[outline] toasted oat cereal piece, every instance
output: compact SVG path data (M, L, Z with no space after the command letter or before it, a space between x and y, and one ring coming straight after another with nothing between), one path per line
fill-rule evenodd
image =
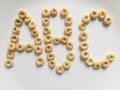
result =
M53 48L52 44L48 44L45 46L45 50L47 53L52 52Z
M65 69L61 66L63 65L57 65L56 69L56 73L59 74L63 74L64 70Z
M14 59L15 53L10 51L7 51L7 55L6 53L8 59Z
M86 24L88 24L90 21L91 20L90 15L84 15L82 19L82 22Z
M60 44L60 38L58 37L54 37L53 42L54 45L56 45Z
M49 34L45 36L44 40L45 44L46 44L52 43L52 36Z
M103 60L102 62L102 66L103 68L107 68L109 66L110 62L109 60Z
M66 70L70 69L71 65L70 61L66 60L65 60L62 65L65 70Z
M12 34L14 34L19 35L20 31L21 30L17 27L14 27L12 30Z
M52 17L53 17L57 16L58 10L56 8L52 8L50 11Z
M87 50L89 46L87 42L85 41L84 41L80 43L79 48L81 51Z
M15 51L16 47L15 43L10 43L7 48L8 48L8 51Z
M56 64L57 63L53 60L52 60L47 63L49 63L49 67L52 69L55 68Z
M26 18L27 14L25 10L19 10L18 15L18 17L24 20Z
M111 53L107 55L106 58L108 60L111 62L115 60L115 55L112 53Z
M73 21L72 17L69 16L65 18L65 25L70 26L72 25Z
M42 21L42 25L45 26L49 26L50 22L49 18L43 18Z
M40 56L36 59L36 66L40 67L43 66L44 62L44 57Z
M32 20L30 16L26 16L25 20L24 20L27 25L28 25ZM31 26L31 25L30 24L30 26Z
M83 31L82 31L79 36L79 40L82 41L86 41L88 37L88 36L87 32Z
M99 13L97 12L99 11L94 10L90 12L91 19L96 19L97 18Z
M67 55L67 59L71 61L73 61L75 57L75 54L72 52L68 52Z
M36 37L34 41L35 44L37 45L41 45L42 43L42 38L38 37Z
M35 38L39 36L39 34L37 30L36 29L31 31L31 36Z
M100 69L102 65L101 66L101 62L94 62L93 67L93 69L97 69L96 70Z
M83 31L86 29L86 24L82 22L79 24L79 28L82 32Z
M69 27L66 27L64 31L64 35L70 36L72 33L72 27L68 26Z
M68 9L64 8L62 10L61 8L60 14L62 18L66 18L68 15Z
M21 27L23 24L23 20L20 18L16 18L14 22L15 26L17 27Z
M91 57L89 57L86 61L85 59L85 64L90 67L91 66L94 64L94 59Z
M26 52L32 52L33 50L33 45L31 44L27 44L25 47Z
M6 68L10 68L13 67L13 63L14 65L13 60L6 60L4 63L4 64Z
M99 20L102 20L102 22L105 18L107 14L105 10L102 10L100 11L98 16Z
M54 53L48 53L47 56L47 60L49 61L54 60L55 56Z
M10 39L12 43L16 43L20 40L19 39L18 35L13 34L10 38Z
M37 44L34 48L34 50L35 54L39 55L42 54L43 50L42 46L38 45Z
M61 38L61 43L63 44L67 44L68 40L68 37L65 35L64 34Z
M89 57L89 53L86 49L85 51L82 51L80 55L80 58L83 60L87 60Z
M46 25L43 29L44 36L45 35L51 34L51 31L49 27L47 26Z
M108 16L106 16L103 22L105 25L110 25L112 22L112 18Z
M36 27L36 26L35 22L31 21L30 21L28 25L28 26L30 30L34 30Z
M70 41L68 41L67 45L66 43L66 47L68 50L72 50L74 46L74 44Z
M25 50L25 46L21 43L18 43L16 46L16 50L19 52L23 52Z
M42 17L46 17L49 18L50 16L50 11L48 9L44 9L42 12Z

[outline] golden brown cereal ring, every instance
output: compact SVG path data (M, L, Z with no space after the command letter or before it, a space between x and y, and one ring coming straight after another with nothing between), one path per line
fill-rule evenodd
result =
M15 53L10 51L8 51L7 54L7 58L9 59L13 59L15 55Z
M75 54L72 52L68 52L67 55L67 59L71 61L73 61L75 57Z
M110 53L112 54L108 54L106 57L106 59L110 61L111 62L115 60L115 58L114 54Z
M49 61L54 60L55 56L53 53L48 53L47 56L47 60Z
M45 44L53 43L52 42L52 37L49 33L49 35L46 35L44 40Z
M19 39L18 35L13 34L10 38L12 43L16 43L20 40Z
M13 60L6 60L4 64L6 68L10 68L13 67L13 63L14 65Z
M101 62L94 62L93 66L94 67L92 68L97 70L101 68Z
M69 27L66 27L64 31L64 35L70 36L72 33L72 27L68 26Z
M83 31L86 29L86 24L82 22L79 24L79 28L82 32Z
M43 29L44 36L45 35L51 34L51 31L49 27L47 26L46 25Z
M19 35L20 31L21 30L17 27L14 27L12 30L12 34L14 34Z
M41 45L42 43L42 38L38 37L36 37L34 41L36 45Z
M20 18L16 18L14 22L16 27L21 27L23 24L23 20Z
M90 21L91 20L90 15L84 15L82 19L82 22L86 24L88 24Z
M57 65L56 69L56 73L59 74L63 74L64 70L65 69L61 66L63 65Z
M36 45L34 48L34 50L35 54L39 55L42 54L43 50L42 46Z
M81 51L87 50L89 46L87 42L85 41L84 41L80 43L79 48Z
M73 22L72 17L68 16L70 17L66 17L65 19L65 23L67 26L71 26Z
M48 44L45 46L45 50L47 53L52 52L53 48L52 44Z
M42 17L46 17L49 18L50 16L50 11L48 9L44 9L42 12Z
M24 20L25 19L27 15L26 11L22 10L19 10L18 15L18 17Z
M53 42L54 45L56 45L60 44L60 38L58 37L54 37Z
M65 35L64 34L61 38L61 43L63 44L67 44L68 40L68 37Z
M31 17L29 16L28 15L25 19L25 23L28 24L32 21Z
M50 22L49 18L43 18L42 21L43 26L47 26L51 23Z
M19 43L16 45L16 50L19 52L23 52L25 48L25 46L23 44Z
M37 58L36 62L36 66L40 67L43 66L44 62L44 58L41 56Z
M102 67L105 68L107 68L109 66L110 62L109 60L104 60L102 63Z
M16 47L17 46L13 43L10 43L7 48L8 48L9 51L15 51Z
M95 10L94 10L90 12L91 19L96 19L98 16L98 12Z
M53 69L54 67L55 69L56 64L54 60L50 60L52 61L49 61L49 67Z
M71 65L70 61L66 60L65 60L62 65L65 70L68 70L71 66Z
M32 37L36 38L36 36L37 38L39 34L37 30L32 30L31 33Z
M103 22L105 25L110 25L112 22L112 18L108 16L106 16Z
M79 40L82 41L86 41L88 37L88 36L87 32L83 31L82 31L79 36Z
M89 53L86 49L85 51L82 51L80 55L80 58L83 60L85 60L89 58Z
M27 44L25 47L26 52L32 52L33 50L33 45L31 44Z
M89 59L85 60L85 64L90 67L91 66L95 63L94 62L93 58L89 57L91 58L87 58Z
M99 20L104 20L104 18L105 18L107 14L106 15L106 11L102 10L100 11L98 16Z
M66 43L66 47L68 50L72 50L74 46L74 44L70 41L68 41L67 45Z
M61 8L60 14L62 18L66 18L68 15L68 9L64 8L62 10Z
M52 17L58 16L57 15L58 12L56 8L52 8L50 11Z
M32 30L34 30L36 28L36 24L32 21L30 21L28 25L28 27Z

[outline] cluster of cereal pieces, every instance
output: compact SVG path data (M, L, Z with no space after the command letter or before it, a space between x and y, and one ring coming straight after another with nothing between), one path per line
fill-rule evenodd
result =
M52 36L51 34L51 30L49 26L50 24L50 17L56 17L58 13L58 10L55 8L50 9L52 10L44 9L42 12L42 20L43 28L43 32L45 36L44 43L45 41L45 50L47 54L47 58L49 67L52 69L56 68L56 72L59 74L63 74L64 70L68 70L71 66L71 61L73 61L75 57L74 53L71 51L70 50L72 50L74 46L74 44L69 40L69 36L71 36L72 32L72 27L71 27L73 22L72 17L68 16L68 9L65 8L61 9L60 14L60 15L64 20L64 22L66 26L63 35L64 33L64 35L60 37L56 36ZM53 51L53 44L56 45L60 44L60 43L64 45L66 45L66 49L69 50L67 54L66 58L68 58L60 65L56 65L55 58L55 54L51 51Z
M26 11L22 10L21 9L18 13L18 17L14 20L14 26L12 30L12 34L10 38L10 44L8 45L7 54L7 59L4 64L6 68L11 68L14 64L13 60L15 56L15 51L20 52L24 52L24 51L28 52L32 52L34 49L35 54L38 56L36 60L36 65L38 66L42 66L44 63L44 59L41 55L43 51L43 47L41 46L42 42L42 38L40 37L37 28L36 30L36 26L35 21L34 23L29 15L28 17ZM20 40L19 41L20 28L23 24L25 21L25 24L29 27L31 34L31 35L34 39L34 44L36 45L30 44L32 43L24 44L23 44L19 42Z
M79 39L81 42L79 46L79 50L81 51L80 58L84 61L86 65L90 67L90 66L94 67L92 68L97 70L101 68L101 67L103 68L107 68L109 66L110 62L112 62L115 58L114 54L112 53L108 54L104 60L100 61L99 62L95 61L94 60L90 55L88 51L88 48L89 46L87 42L88 35L86 31L85 32L86 26L91 20L95 20L97 17L101 22L102 20L104 24L108 26L112 23L112 21L111 17L107 16L106 11L102 10L99 12L95 10L94 10L89 13L91 14L84 15L80 24L79 23L79 28L81 31L80 36L79 34Z

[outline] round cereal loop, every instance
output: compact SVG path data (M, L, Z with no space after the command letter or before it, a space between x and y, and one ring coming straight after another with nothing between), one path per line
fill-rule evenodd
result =
M48 53L47 56L47 60L49 61L53 60L52 61L56 58L55 57L54 53Z
M71 26L73 22L72 17L69 16L65 18L65 25L70 26Z
M85 59L85 64L90 67L91 66L94 64L94 59L90 57L86 60Z
M24 21L25 21L26 24L29 24L32 20L30 16L27 16ZM30 24L30 26L31 26L31 25Z
M59 74L63 74L64 70L65 69L61 66L63 65L57 65L56 69L56 73Z
M102 65L101 66L101 62L94 62L93 67L93 69L97 69L96 70L100 69Z
M33 50L33 45L31 44L27 44L25 47L26 52L32 52Z
M71 66L71 65L70 61L66 60L65 60L62 65L65 70L68 70Z
M19 10L18 15L18 17L24 20L26 18L27 14L25 10Z
M52 44L48 44L45 46L45 50L47 53L52 52L53 48Z
M82 31L79 36L79 40L82 41L86 41L88 37L88 36L87 32L83 31Z
M64 8L62 10L61 8L60 14L62 18L66 18L68 15L68 9Z
M56 8L52 8L50 11L52 17L58 16L57 15L58 12Z
M10 39L12 43L16 43L20 40L19 39L18 35L13 34L10 38Z
M19 52L23 52L25 50L25 46L21 43L18 43L16 46L16 50Z
M79 24L79 28L82 32L83 31L86 29L86 24L82 22Z
M81 51L87 50L89 46L87 42L85 41L84 41L80 43L79 48Z
M15 43L10 43L7 48L8 48L9 51L15 51L16 47Z
M53 43L52 42L52 37L49 33L49 35L46 35L44 39L45 44Z
M31 21L30 21L28 25L28 26L30 30L34 30L36 27L36 26L35 22Z
M84 15L82 19L82 22L86 24L88 24L90 21L91 20L90 15Z
M73 61L75 57L75 54L72 52L68 52L67 55L67 59L71 61Z
M53 42L54 45L56 45L60 44L60 38L58 37L54 37Z
M68 40L68 37L65 35L64 34L61 38L61 43L63 44L67 44Z
M112 18L108 16L106 16L103 22L105 25L110 25L112 22Z
M32 30L31 32L31 36L35 38L39 36L39 34L37 30Z
M35 54L39 55L42 54L43 50L42 46L38 45L37 44L34 48L34 50Z
M51 69L55 68L56 64L54 60L52 60L48 62L49 66Z
M42 17L46 17L49 18L50 16L50 11L48 9L44 9L42 12Z
M21 27L23 24L23 20L20 18L16 18L14 22L16 27Z
M68 50L72 50L74 46L74 44L70 41L68 41L67 45L66 43L66 47Z
M14 59L15 53L10 51L8 51L7 54L7 58L10 59Z
M87 60L89 57L89 53L86 49L85 51L82 51L80 55L80 58L83 60Z
M35 44L37 45L41 45L42 43L42 38L38 37L36 37L34 41Z
M108 60L111 62L115 60L115 55L111 53L107 55L106 58Z
M44 57L40 56L39 56L36 61L36 66L40 67L43 66L44 62Z
M17 27L14 27L12 30L12 34L14 34L19 35L20 31L21 30Z
M66 27L64 31L64 35L70 36L72 33L72 27L68 26L69 27Z
M99 20L102 20L102 22L105 18L107 14L105 10L102 10L100 11L98 16Z
M94 10L90 12L91 19L96 19L98 16L98 11Z
M104 60L102 63L102 67L105 68L107 68L109 66L110 62L109 60Z
M44 36L45 35L51 34L51 31L49 27L47 26L46 25L43 29Z
M49 26L50 22L49 18L43 18L42 21L43 26Z
M14 65L13 60L6 60L4 63L4 64L6 68L10 68L13 67L13 63Z

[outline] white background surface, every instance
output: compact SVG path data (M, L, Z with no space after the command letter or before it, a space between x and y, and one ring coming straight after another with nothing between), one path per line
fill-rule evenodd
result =
M120 27L119 23L120 19L119 0L30 0L0 0L0 90L55 90L108 90L120 90L120 55L120 39L119 41L120 35ZM17 53L16 53L14 61L14 67L11 69L6 69L4 66L4 62L6 59L6 54L7 48L6 48L9 43L9 38L11 35L11 30L13 26L13 21L17 16L17 11L20 9L25 9L37 24L37 27L41 36L44 39L42 32L41 17L40 13L42 9L47 8L53 8L53 7L57 8L59 10L64 7L66 7L70 10L69 15L72 16L74 21L73 26L73 32L71 37L70 38L74 43L75 45L74 50L76 57L74 61L73 60L71 68L69 71L65 71L63 75L57 75L54 70L49 69L48 64L46 60L44 66L40 68L35 67L35 62L36 56L32 53L28 54L25 52L21 54ZM97 20L94 20L96 21L90 23L87 27L87 31L89 35L89 37L88 41L90 45L89 49L90 53L95 59L97 61L104 59L107 53L111 52L115 53L116 57L116 60L112 63L111 63L109 68L105 70L100 70L96 71L91 68L86 67L84 63L80 60L79 55L80 53L78 49L79 42L78 37L80 32L78 29L78 25L81 19L82 15L83 15L94 9L99 10L104 9L109 13L107 14L113 17L113 22L109 27L105 28L102 23ZM58 16L59 17L57 17L51 21L52 34L61 36L63 34L64 26L63 20ZM65 46L60 45L55 47L54 46L54 51L56 54L56 62L59 64L64 60L66 55L66 51ZM33 42L33 39L32 39L29 31L25 25L23 25L22 29L21 27L20 40L24 43ZM43 53L44 57L45 57L45 52Z

